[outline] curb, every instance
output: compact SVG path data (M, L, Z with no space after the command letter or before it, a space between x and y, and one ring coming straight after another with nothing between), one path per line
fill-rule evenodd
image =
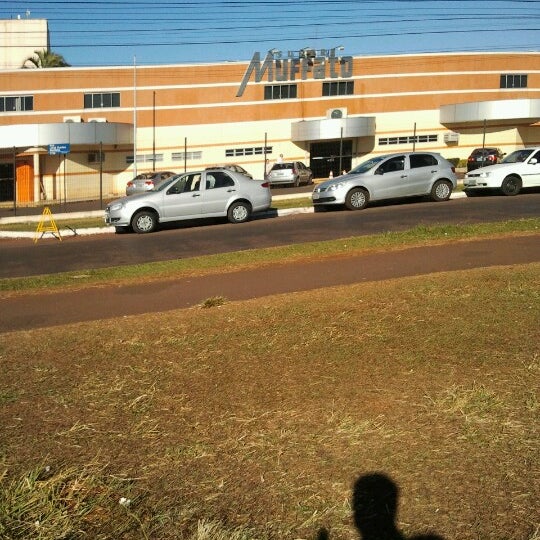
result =
M61 237L82 236L115 233L115 227L98 227L73 230L73 229L61 230ZM314 209L312 206L277 210L270 209L257 215L264 216L272 216L283 217L292 215L314 213ZM103 210L98 211L81 212L58 214L55 215L55 220L70 219L77 219L89 217L103 217ZM0 231L0 238L10 239L35 238L37 233L35 232ZM42 218L41 214L36 216L13 217L0 219L0 223L4 224L22 222L39 222ZM466 198L466 194L462 192L452 193L450 199ZM302 193L294 196L282 196L281 200L299 198L306 198ZM48 233L53 237L53 233ZM276 196L275 200L279 200ZM43 237L47 233L43 233Z

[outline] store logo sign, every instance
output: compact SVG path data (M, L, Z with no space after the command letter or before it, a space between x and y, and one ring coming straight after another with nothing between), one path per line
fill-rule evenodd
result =
M255 52L249 65L244 75L236 96L241 97L253 73L255 82L261 82L266 75L268 83L294 81L298 79L307 80L310 74L312 79L341 78L350 78L353 74L353 56L347 56L337 57L335 49L324 50L304 49L300 51L289 51L287 56L283 57L280 51L269 51L263 61L259 52Z

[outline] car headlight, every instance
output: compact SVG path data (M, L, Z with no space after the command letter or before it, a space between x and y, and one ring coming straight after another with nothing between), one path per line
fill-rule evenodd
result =
M332 184L328 189L328 191L334 191L342 188L344 185L344 184L340 182L338 183Z
M123 203L115 203L110 206L110 211L117 211L122 209L123 207Z
M489 172L480 172L479 175L479 177L484 178L486 178L490 176L492 174Z

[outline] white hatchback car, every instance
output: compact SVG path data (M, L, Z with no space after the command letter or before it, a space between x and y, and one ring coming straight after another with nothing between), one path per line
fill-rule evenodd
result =
M523 188L540 186L540 147L519 149L506 156L502 162L497 164L480 168L466 174L463 181L465 193L470 196L475 194L482 190L496 189L500 190L503 194L508 196L517 195Z
M364 208L368 202L394 198L429 195L433 201L447 201L458 184L454 166L439 154L431 152L408 152L376 156L362 163L346 174L319 184L312 193L312 200L315 209L327 206L343 205L350 210L358 210Z
M112 201L106 206L104 219L107 224L115 226L117 232L123 232L131 229L138 233L148 233L154 231L160 223L200 218L217 217L227 217L231 223L241 223L248 220L254 212L267 210L271 205L271 194L268 182L261 180L253 180L237 172L226 170L211 169L202 171L192 172L176 175L166 180L154 189L144 193L128 196Z

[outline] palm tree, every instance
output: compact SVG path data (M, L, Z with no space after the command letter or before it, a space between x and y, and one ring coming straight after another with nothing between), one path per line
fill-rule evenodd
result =
M28 57L23 63L22 68L46 68L67 67L71 66L66 61L62 55L53 52L45 49L41 51L35 50L35 56Z

